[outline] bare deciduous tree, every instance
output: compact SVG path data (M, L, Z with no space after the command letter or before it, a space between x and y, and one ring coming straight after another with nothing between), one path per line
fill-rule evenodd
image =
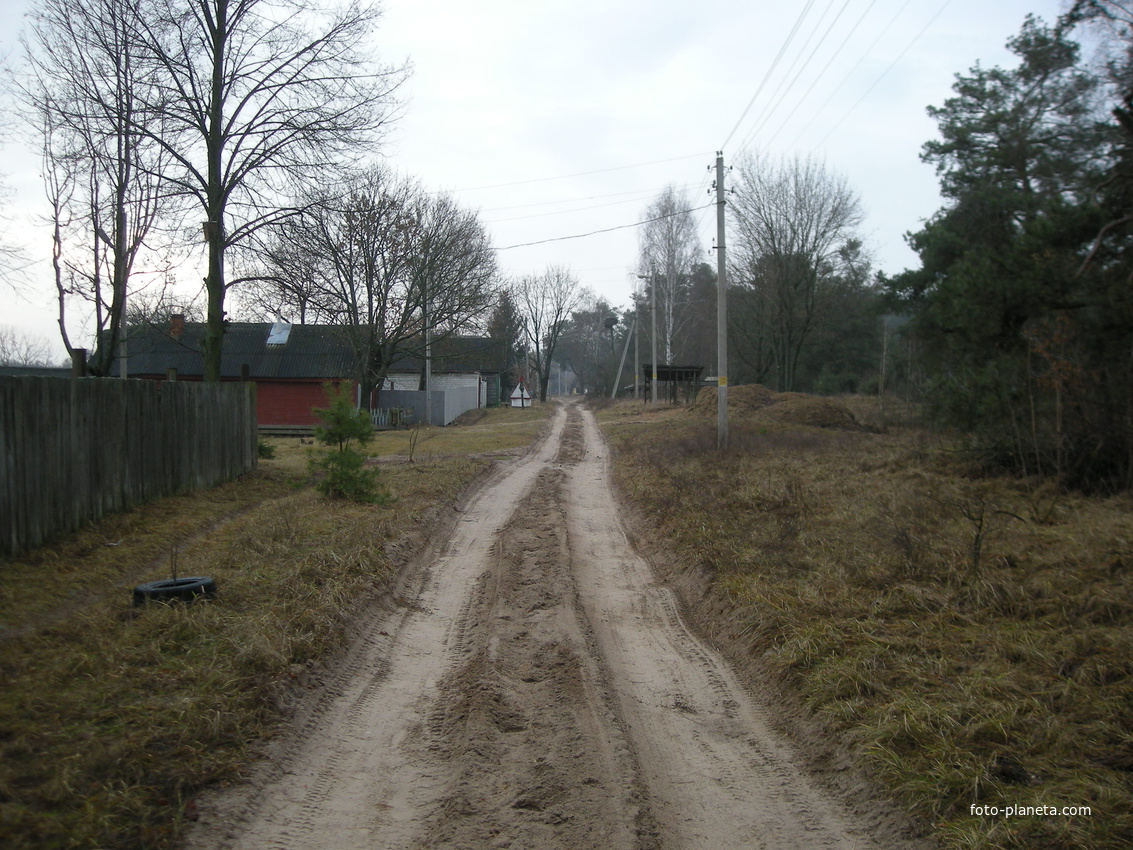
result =
M162 134L156 138L176 164L162 174L173 189L195 200L201 210L208 253L208 307L204 351L204 379L218 381L225 317L224 306L227 289L238 282L226 279L225 254L261 229L295 213L280 202L287 182L325 181L327 174L372 149L380 129L390 117L393 93L405 75L403 70L376 65L369 40L379 14L376 4L354 0L327 10L310 0L132 0L144 9L134 33L156 71L156 95L144 104L147 113L162 117Z
M14 290L20 289L29 263L24 250L10 239L7 229L11 222L7 212L10 208L8 203L13 193L5 181L7 175L0 171L0 285L5 285ZM0 99L0 148L10 140L13 121L7 113L8 102ZM0 55L0 68L6 59L5 55Z
M47 341L41 338L35 337L9 326L0 326L0 366L50 366L55 365L52 361L51 348Z
M93 374L107 375L118 348L130 279L150 233L167 206L156 177L168 163L167 157L147 134L160 135L154 116L143 116L140 104L152 91L152 80L131 37L134 6L127 0L91 0L82 4L67 0L44 0L29 12L31 23L24 43L28 74L22 84L23 98L35 120L44 159L44 182L52 212L53 250L61 336L68 351L73 350L67 328L68 304L77 299L93 314L94 352L88 363Z
M541 275L530 275L520 278L513 286L514 298L524 319L524 334L529 346L539 383L539 399L546 402L552 362L556 348L573 312L581 307L587 295L574 275L565 267L551 266Z
M172 281L167 279L161 287L150 287L136 295L132 296L127 306L127 328L134 329L144 326L155 327L167 332L170 328L174 316L180 316L186 323L202 323L205 318L205 309L204 300L200 292L196 298L186 300L184 296L174 294Z
M424 326L426 332L437 338L471 329L486 331L485 309L493 297L492 285L497 273L495 254L489 237L475 212L459 207L453 198L446 194L429 195L418 191L410 210L412 227L406 246L409 253L409 271L414 288L423 295L426 312Z
M737 301L733 327L741 332L740 348L747 350L763 374L775 373L779 390L793 389L800 354L821 315L828 283L839 274L840 250L852 239L863 217L858 199L843 178L829 172L814 160L794 159L775 164L763 158L750 155L740 160L733 184L730 259L730 277L742 291Z
M491 299L496 266L489 237L474 213L460 209L448 195L426 195L415 182L393 176L384 169L372 168L350 179L342 192L324 192L301 203L304 213L281 224L268 252L269 266L267 289L260 287L260 303L277 296L274 312L297 312L300 316L341 326L354 351L364 400L383 381L391 365L402 356L424 353L427 335L436 340L465 330L481 320Z

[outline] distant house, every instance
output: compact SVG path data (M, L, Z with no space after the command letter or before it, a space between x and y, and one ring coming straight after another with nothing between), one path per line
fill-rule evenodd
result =
M505 369L503 344L487 337L453 336L435 342L432 347L431 374L431 388L439 391L469 387L478 387L481 407L491 407L506 403L503 385ZM425 360L419 356L402 357L392 365L381 390L416 390L420 388Z
M224 337L220 372L222 381L251 380L257 384L257 419L261 430L307 428L315 424L312 408L326 404L323 383L348 381L357 394L355 359L349 341L342 327L322 325L296 325L281 323L230 323ZM187 323L175 316L169 327L144 326L131 329L127 344L127 377L157 380L202 380L204 323ZM485 405L498 404L502 354L498 342L478 337L453 337L435 343L431 369L433 390L441 390L456 386L476 386ZM382 389L417 389L424 367L422 358L405 357L395 363ZM111 374L119 375L119 364L116 360ZM381 407L380 389L373 406Z

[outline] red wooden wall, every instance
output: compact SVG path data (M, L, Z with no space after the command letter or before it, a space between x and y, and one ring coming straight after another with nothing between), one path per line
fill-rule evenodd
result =
M257 384L257 421L260 426L312 426L317 422L312 412L312 407L325 407L327 402L326 394L321 382L272 382L260 380Z

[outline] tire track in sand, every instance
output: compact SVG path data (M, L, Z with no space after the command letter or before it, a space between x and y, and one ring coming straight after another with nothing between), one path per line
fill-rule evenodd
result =
M220 841L202 835L196 846L217 846L239 850L307 850L319 848L407 847L413 841L424 816L447 787L446 765L422 753L423 723L439 695L438 687L460 646L475 583L483 573L500 530L514 512L540 472L555 457L566 417L560 408L547 437L530 454L494 478L472 498L444 549L430 566L415 604L370 627L361 657L354 660L343 691L319 717L296 752L286 759L281 774L249 802L249 811L232 824Z
M666 848L874 848L864 829L851 824L844 807L814 786L797 766L793 755L749 698L724 661L686 629L671 591L657 584L647 563L633 550L622 527L610 481L606 445L591 413L583 409L584 457L570 472L567 488L567 515L573 561L583 605L617 690L617 698L650 793L652 810L660 825Z
M629 741L618 717L598 651L579 609L562 508L563 469L547 468L500 535L493 564L480 581L465 634L468 658L446 679L430 736L432 752L449 764L450 785L434 807L414 848L512 847L527 850L573 850L600 846L609 850L647 850L658 846L657 835Z

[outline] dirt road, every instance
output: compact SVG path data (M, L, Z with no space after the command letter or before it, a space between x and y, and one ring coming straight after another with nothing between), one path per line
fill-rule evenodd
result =
M308 721L269 779L205 805L190 847L241 850L333 848L826 848L877 847L841 805L813 785L721 659L685 628L674 600L626 540L609 481L606 447L590 413L570 404L557 412L550 434L533 452L501 472L474 496L457 526L422 573L407 605L368 624L366 635L339 679L340 692Z

